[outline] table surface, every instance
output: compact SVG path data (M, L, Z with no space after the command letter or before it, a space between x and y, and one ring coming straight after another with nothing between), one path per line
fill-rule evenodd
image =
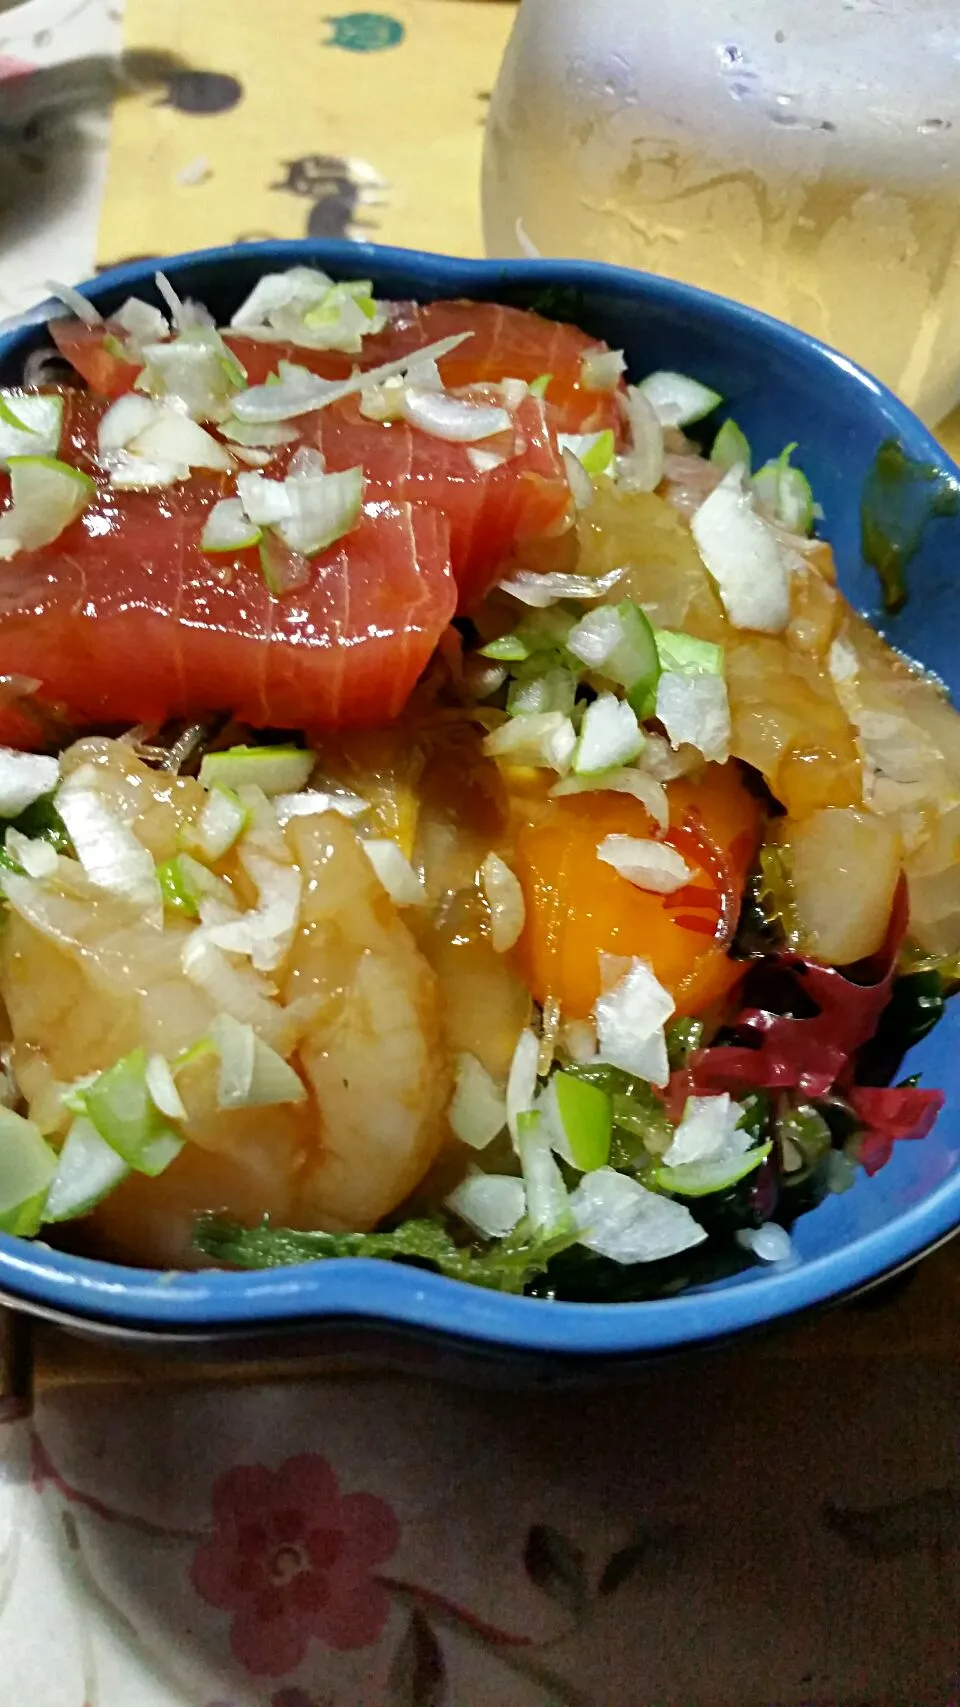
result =
M392 1373L347 1374L301 1359L264 1367L173 1363L104 1350L45 1328L16 1343L0 1412L0 1642L10 1707L421 1707L662 1706L956 1707L960 1686L956 1430L960 1246L934 1255L906 1283L744 1347L651 1370L626 1387L583 1393L474 1393ZM479 255L478 167L484 109L514 11L504 0L389 0L390 12L291 13L281 38L273 11L246 0L128 0L125 17L107 0L35 0L0 15L0 320L38 300L51 273L70 282L133 255L269 236L344 235ZM960 426L951 421L944 440L960 449ZM32 1406L22 1377L32 1362Z

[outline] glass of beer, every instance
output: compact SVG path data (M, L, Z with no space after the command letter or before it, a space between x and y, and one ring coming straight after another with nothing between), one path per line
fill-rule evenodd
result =
M665 0L658 6L625 0L523 0L489 111L484 168L484 220L488 251L499 257L537 250L546 255L600 259L672 276L738 299L801 326L861 362L934 423L960 400L960 4L951 0L742 0L721 8L712 0Z

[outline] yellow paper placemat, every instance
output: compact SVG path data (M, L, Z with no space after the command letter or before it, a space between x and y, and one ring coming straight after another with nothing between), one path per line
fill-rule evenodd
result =
M511 0L387 0L389 11L326 11L294 0L126 0L125 43L127 50L179 56L165 83L119 104L115 112L98 250L100 264L242 240L344 235L469 256L482 254L479 195L482 130L487 105L516 9Z

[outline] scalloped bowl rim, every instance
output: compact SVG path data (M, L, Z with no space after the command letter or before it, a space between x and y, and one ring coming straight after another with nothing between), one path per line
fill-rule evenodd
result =
M176 1336L231 1336L348 1320L409 1329L486 1349L583 1358L620 1357L697 1345L757 1328L867 1287L950 1237L960 1225L960 1169L894 1220L817 1257L751 1274L750 1284L695 1288L666 1299L617 1304L553 1302L492 1292L412 1267L371 1259L337 1259L270 1270L175 1272L137 1269L62 1252L0 1233L0 1293L12 1302L86 1327ZM606 284L699 317L772 338L824 372L824 382L852 385L868 393L914 457L960 475L941 445L894 394L847 358L817 340L746 306L678 282L601 263L555 260L467 260L364 243L305 240L226 246L122 265L79 287L88 298L144 286L160 263L165 269L229 263L241 255L271 266L313 261L356 276L366 265L398 265L467 292L478 278L596 290ZM11 338L49 317L49 300L0 330L0 360Z

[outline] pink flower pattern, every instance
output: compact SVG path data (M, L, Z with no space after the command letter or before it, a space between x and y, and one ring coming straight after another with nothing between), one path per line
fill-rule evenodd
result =
M335 1650L358 1649L375 1643L389 1615L390 1596L372 1572L392 1555L399 1541L399 1525L390 1505L368 1493L341 1494L335 1474L323 1456L307 1453L288 1459L274 1472L261 1465L236 1466L218 1478L212 1492L214 1533L196 1547L190 1574L197 1593L212 1606L234 1614L229 1639L234 1655L252 1676L283 1677L302 1663L312 1637Z

